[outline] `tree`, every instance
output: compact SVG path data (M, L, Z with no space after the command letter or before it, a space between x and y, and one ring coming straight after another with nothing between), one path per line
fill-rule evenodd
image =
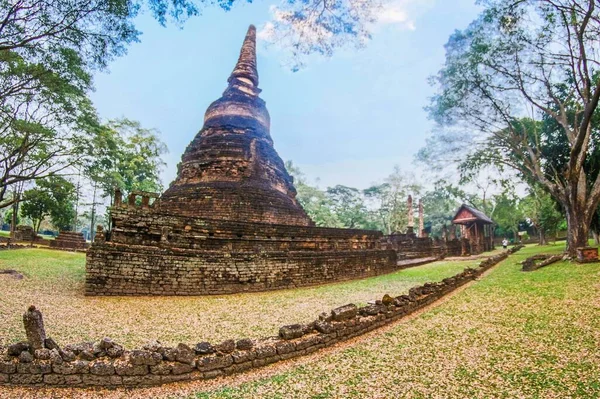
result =
M335 214L332 210L332 205L325 192L314 186L308 184L304 175L298 167L294 165L292 161L286 161L285 166L287 171L294 178L294 185L297 191L297 199L307 214L315 223L318 227L343 227Z
M24 200L21 206L21 215L32 220L34 231L38 231L42 222L49 214L53 201L49 193L42 189L38 188L34 188L26 191L24 194Z
M364 47L371 38L371 28L376 20L383 1L379 0L364 1L360 0L291 0L272 8L273 20L267 23L261 34L263 38L270 42L278 44L291 52L290 66L294 72L304 66L304 59L306 55L315 53L321 55L330 56L338 49L350 44L358 48Z
M372 211L377 222L377 228L387 234L404 231L406 230L408 223L408 217L407 200L409 195L414 195L419 193L421 188L414 180L414 176L402 172L400 168L396 166L392 174L387 177L383 184L375 185L364 190L364 194L366 198L372 201L373 208Z
M102 191L104 196L112 197L116 187L127 193L134 191L145 191L158 192L162 190L162 185L160 179L160 173L165 164L161 157L168 151L166 146L160 139L158 130L143 128L139 122L123 118L109 121L94 138L94 144L91 149L84 164L84 172Z
M586 246L590 223L600 201L600 176L589 175L589 159L596 145L592 120L597 116L600 97L600 78L597 68L600 62L600 7L592 0L487 0L482 2L487 9L465 30L454 33L446 46L446 64L432 80L438 91L428 108L431 117L446 130L430 139L427 150L420 154L431 159L444 158L449 149L462 151L453 153L463 157L476 153L475 161L482 160L517 171L526 182L540 184L565 210L568 226L568 252L574 256L577 247ZM551 120L559 127L554 133L565 145L565 162L561 169L547 168L553 135L544 135L538 122Z
M494 205L494 212L490 215L497 224L500 234L510 232L513 238L517 241L519 230L519 225L525 218L519 205L520 200L513 190L506 190L501 193L496 195L493 197Z
M94 225L96 221L97 191L101 190L103 197L109 197L111 204L116 187L126 194L135 191L145 191L158 192L162 190L162 186L159 175L164 164L161 156L168 151L165 144L159 139L159 131L143 128L139 122L123 118L110 121L105 125L101 126L98 133L94 138L94 143L83 165L84 174L89 178L92 184L91 223L91 236L94 237Z
M564 218L562 214L557 210L557 204L548 193L538 186L535 186L530 189L530 193L522 200L520 205L523 214L531 225L536 229L539 239L539 245L546 245L548 234L556 233L559 224Z
M89 76L82 68L82 59L73 51L63 51L64 55L63 63L59 72L50 70L42 64L30 64L20 55L13 51L0 51L0 208L9 206L20 197L8 195L15 187L28 182L61 173L79 160L85 148L89 147L90 125L95 123L95 113L86 95L86 91L89 87Z
M426 223L431 226L431 234L436 237L441 237L442 233L444 227L450 225L456 211L461 204L460 199L467 195L460 195L461 191L456 187L444 180L439 180L434 183L434 188L430 191L426 192L423 198L423 205L426 212Z
M37 233L41 224L47 216L51 217L52 224L59 230L69 230L73 223L75 210L75 186L69 181L61 177L55 176L42 180L38 180L35 188L25 191L24 198L21 210L22 216L32 219L34 229Z
M50 218L53 225L60 231L68 231L75 227L74 225L76 192L74 184L68 180L59 176L54 176L44 180L38 181L38 186L48 191L52 195L53 203L50 209Z
M361 191L355 188L339 185L327 188L326 193L328 199L332 210L343 227L348 228L363 228L367 219L367 211Z
M59 1L37 0L0 0L0 154L0 208L11 205L19 196L8 198L7 193L12 186L58 174L76 163L89 144L90 124L96 123L94 110L87 96L92 87L91 71L106 67L111 59L124 53L126 45L137 39L139 33L133 28L132 19L138 11L137 4L124 0L71 0Z

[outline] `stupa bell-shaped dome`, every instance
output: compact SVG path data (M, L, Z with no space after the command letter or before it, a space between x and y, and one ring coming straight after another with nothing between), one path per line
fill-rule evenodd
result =
M157 205L162 212L195 217L202 217L241 222L261 222L273 224L308 226L313 224L295 198L296 191L281 159L275 150L270 135L270 119L265 103L259 96L261 91L258 87L259 80L256 65L256 29L251 24L244 40L238 61L228 80L228 86L221 98L212 103L205 113L204 126L188 146L178 167L178 176L160 198Z

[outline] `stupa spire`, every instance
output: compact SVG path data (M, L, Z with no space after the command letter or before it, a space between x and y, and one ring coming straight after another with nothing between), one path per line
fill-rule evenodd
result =
M241 49L239 58L231 75L228 80L230 86L235 86L240 83L244 86L251 86L256 89L258 88L259 80L257 69L256 54L256 29L254 25L250 25L246 35Z

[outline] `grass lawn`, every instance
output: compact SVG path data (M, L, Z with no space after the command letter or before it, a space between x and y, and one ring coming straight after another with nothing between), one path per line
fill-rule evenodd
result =
M206 340L216 343L229 338L257 338L276 335L281 325L315 320L319 313L349 303L364 304L369 300L381 298L386 293L397 295L407 292L410 287L429 281L437 281L460 272L466 267L477 264L480 260L438 262L373 278L309 288L245 294L196 297L84 297L85 254L38 249L0 251L0 269L14 269L26 276L21 281L7 275L0 275L0 343L10 343L25 339L21 316L31 303L43 311L47 334L62 344L99 340L106 335L129 348L138 347L151 340L157 339L165 344L175 345L180 342L191 344Z
M522 273L517 262L535 253L558 253L564 248L560 245L548 247L529 246L502 263L480 281L454 296L449 301L411 321L398 324L386 332L280 374L252 382L211 391L169 397L188 398L535 398L600 398L600 263L583 265L562 261L530 273Z

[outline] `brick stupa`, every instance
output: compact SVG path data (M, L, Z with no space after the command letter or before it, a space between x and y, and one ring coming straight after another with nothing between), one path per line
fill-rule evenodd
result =
M255 46L256 29L251 25L244 40L239 59L228 81L228 86L221 98L211 104L206 112L203 127L187 148L178 167L178 176L161 196L145 193L131 193L125 204L117 191L111 213L113 227L105 241L102 234L88 252L86 268L86 295L197 295L257 291L310 285L382 274L396 269L396 252L380 248L381 232L315 227L297 200L293 181L275 150L270 134L270 118L265 103L259 96Z
M187 148L179 165L177 178L160 198L159 206L166 212L189 216L208 216L217 219L291 225L309 226L313 224L296 200L296 191L281 159L274 148L270 133L270 118L265 103L259 96L255 43L256 29L251 25L245 38L238 62L228 80L229 85L221 97L210 105L205 114L204 126Z

